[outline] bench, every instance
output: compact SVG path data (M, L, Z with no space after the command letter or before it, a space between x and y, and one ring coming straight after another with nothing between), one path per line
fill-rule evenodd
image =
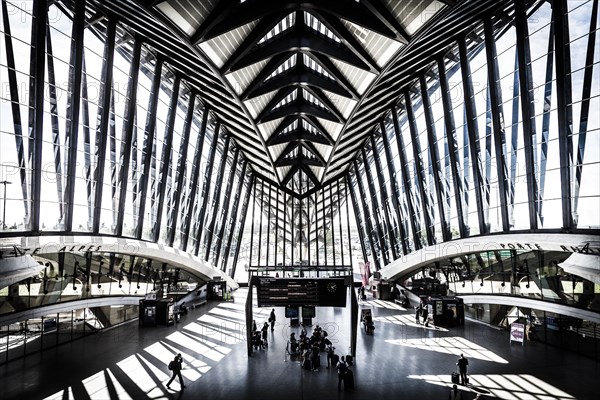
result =
M193 303L190 306L192 309L197 307L200 306L207 304L207 300L203 299L205 300L200 300Z

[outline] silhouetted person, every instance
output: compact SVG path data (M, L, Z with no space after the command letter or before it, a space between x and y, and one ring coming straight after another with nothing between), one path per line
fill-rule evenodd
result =
M178 375L181 388L182 389L186 388L185 387L181 373L182 367L182 356L180 353L175 356L174 360L170 362L170 370L171 368L173 374L171 378L168 382L166 386L170 389L170 385L176 376Z
M341 386L345 376L348 369L348 365L345 361L345 357L343 356L342 356L337 364L338 384L338 391L341 391Z
M273 308L270 314L269 319L269 320L271 328L271 331L274 331L274 327L276 319L275 313Z
M462 353L457 363L455 364L458 366L461 380L462 385L466 385L468 380L467 375L467 371L468 361L464 356Z

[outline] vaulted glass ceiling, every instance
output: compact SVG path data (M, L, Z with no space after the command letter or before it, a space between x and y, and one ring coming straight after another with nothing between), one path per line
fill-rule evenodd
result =
M345 154L355 154L364 143L364 138L355 140L355 133L348 134L353 118L369 91L407 46L432 18L440 18L454 2L422 1L351 0L302 2L292 1L278 2L276 8L272 2L255 0L207 2L168 0L151 5L150 12L168 23L206 56L235 93L253 126L251 131L233 132L244 152L252 164L255 173L294 196L304 197L346 172L348 164ZM377 112L384 112L381 105Z

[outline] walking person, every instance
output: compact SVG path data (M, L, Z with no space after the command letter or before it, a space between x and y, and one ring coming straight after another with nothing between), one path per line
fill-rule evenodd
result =
M183 380L181 373L182 367L182 357L181 353L180 353L175 356L175 357L169 364L169 369L172 370L173 375L166 385L166 387L170 389L170 385L176 376L180 377L179 378L180 385L182 390L186 387Z
M337 364L338 384L338 391L341 391L341 386L346 374L347 370L348 370L348 366L345 361L345 357L341 355L340 360Z
M427 303L425 303L422 305L422 309L421 311L423 319L423 323L426 328L428 325L428 307Z
M274 309L272 309L268 320L270 323L272 333L274 331L274 327L276 319L276 318L275 314Z
M268 327L268 323L266 322L265 321L261 330L262 348L267 348L268 346L267 335Z
M462 385L467 385L468 381L467 372L468 361L464 356L462 353L456 364L458 366Z

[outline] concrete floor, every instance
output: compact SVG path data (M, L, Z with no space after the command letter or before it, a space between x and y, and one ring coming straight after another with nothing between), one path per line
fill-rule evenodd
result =
M469 359L470 388L464 388L463 399L473 399L478 392L485 398L520 399L595 399L598 389L599 363L572 353L538 343L509 343L508 333L469 321L461 328L427 328L414 324L414 313L389 302L370 300L359 307L372 307L376 326L374 337L358 332L356 361L353 367L356 388L352 391L338 392L336 371L322 367L316 372L303 370L297 362L286 357L285 346L290 332L299 329L289 327L282 308L276 308L277 322L274 333L269 333L269 348L248 358L244 332L244 307L247 290L239 289L234 302L214 302L193 310L173 327L139 328L135 322L0 366L0 399L256 399L402 399L448 399L450 389L450 375L461 352ZM326 329L339 354L346 354L350 343L349 303L347 308L317 308L317 316L313 322ZM183 374L187 387L181 392L177 378L168 390L165 386L170 376L167 365L176 353L182 353L185 367ZM259 325L267 319L271 308L254 308L255 318ZM327 364L323 353L322 364Z

